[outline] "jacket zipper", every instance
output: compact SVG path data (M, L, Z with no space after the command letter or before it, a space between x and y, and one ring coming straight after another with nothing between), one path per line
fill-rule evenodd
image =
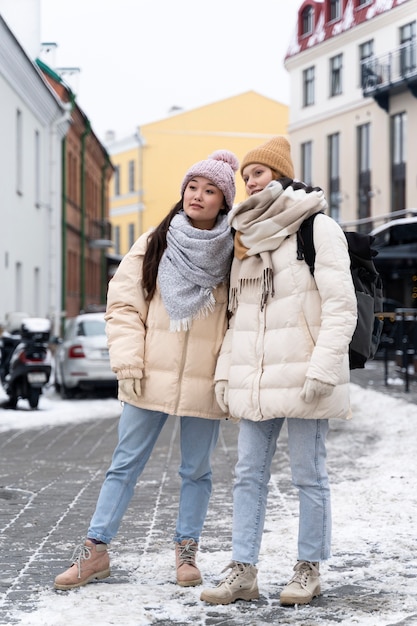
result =
M185 331L184 344L179 372L178 391L175 408L175 414L178 414L179 401L181 394L182 383L182 379L188 346L189 334L190 330Z

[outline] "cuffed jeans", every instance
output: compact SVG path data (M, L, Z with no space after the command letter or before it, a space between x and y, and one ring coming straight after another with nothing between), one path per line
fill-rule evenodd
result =
M289 452L292 481L298 490L299 504L298 559L313 562L325 560L330 557L331 547L331 510L330 491L326 465L326 453L325 440L329 427L328 420L323 420L287 418ZM235 483L233 493L234 508L233 515L233 560L244 563L256 564L258 560L264 525L271 465L276 449L277 440L284 422L284 418L277 418L265 421L255 422L245 419L241 420L238 441L238 460L235 471Z
M133 495L135 486L150 456L159 435L169 414L139 408L125 403L120 419L118 430L119 439L101 489L95 511L86 537L109 543L117 533L124 514ZM179 470L181 481L178 515L176 525L175 541L191 538L198 542L205 519L211 494L212 486L211 455L217 443L220 421L193 417L181 417L180 443L181 447L181 464Z

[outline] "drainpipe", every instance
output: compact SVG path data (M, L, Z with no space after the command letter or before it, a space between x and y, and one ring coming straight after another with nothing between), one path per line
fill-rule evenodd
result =
M80 257L80 311L85 310L86 291L85 286L85 258L86 236L85 231L86 209L86 161L85 157L86 149L86 141L88 136L91 132L91 124L88 118L86 119L85 130L82 134L81 139L81 161L80 184L80 192L81 226Z
M110 164L109 157L106 155L106 161L102 168L101 183L101 236L103 240L108 238L105 225L107 221L106 218L106 173ZM100 279L100 304L106 304L107 288L107 264L105 250L101 250Z
M60 322L60 335L63 336L65 327L66 305L67 290L66 287L67 265L67 228L66 224L67 214L67 162L66 158L67 142L66 137L64 137L61 146L61 170L62 174L61 201L61 281L61 308L62 314Z
M51 321L51 331L53 335L59 334L63 311L61 298L62 280L62 275L60 271L62 260L62 210L61 199L64 170L59 168L59 151L64 141L70 122L71 117L70 108L67 104L63 104L64 113L52 122L50 135L49 190L49 226L51 234L49 257L49 314Z
M138 128L135 137L138 143L138 223L139 237L143 232L143 207L144 209L143 200L144 191L143 188L143 148L145 144L144 138L141 134L141 130L139 126Z

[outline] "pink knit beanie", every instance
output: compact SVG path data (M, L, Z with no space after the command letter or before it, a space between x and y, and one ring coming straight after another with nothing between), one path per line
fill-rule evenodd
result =
M187 185L190 180L195 177L200 176L207 178L212 182L223 192L227 206L226 208L228 212L233 206L236 191L235 184L235 172L238 170L239 164L237 157L231 152L227 150L217 150L205 160L200 161L191 166L185 175L181 187L181 196L182 198Z

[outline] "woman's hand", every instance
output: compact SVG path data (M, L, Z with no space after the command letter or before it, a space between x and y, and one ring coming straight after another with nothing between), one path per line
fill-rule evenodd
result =
M224 380L221 380L215 383L215 393L218 404L224 413L229 413L228 404L228 381Z
M134 399L138 399L141 395L141 388L140 379L129 378L127 379L122 379L118 381L119 388L125 397Z
M332 393L334 389L334 385L330 384L314 379L306 378L303 388L300 395L302 399L305 403L309 404L319 397L329 397Z

